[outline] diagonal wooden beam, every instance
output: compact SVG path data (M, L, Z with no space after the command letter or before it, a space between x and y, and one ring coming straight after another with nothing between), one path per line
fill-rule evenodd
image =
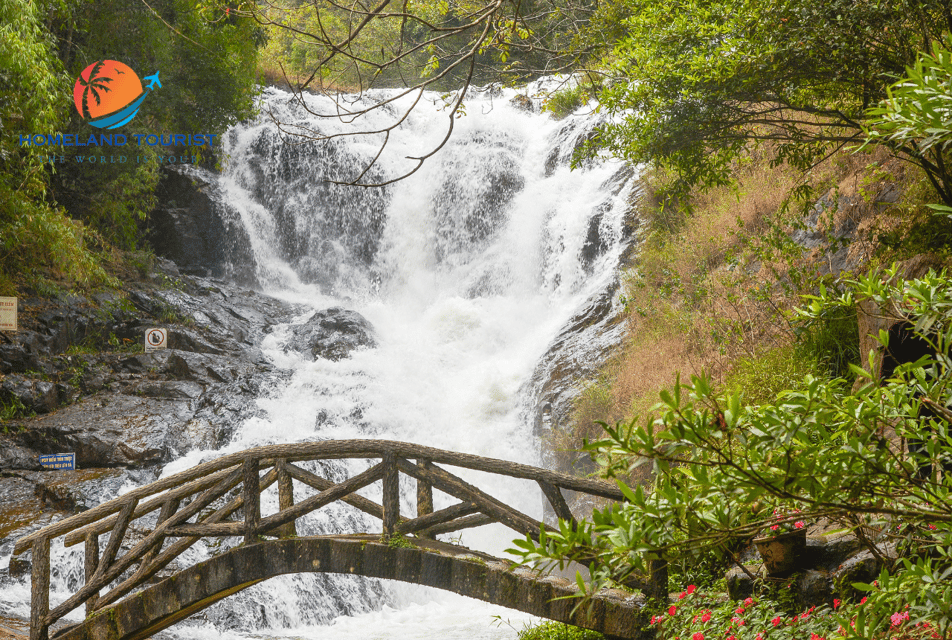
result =
M428 529L433 526L440 525L452 520L475 513L479 511L479 507L471 502L463 502L404 522L397 526L397 533L405 534L414 533Z
M465 529L478 527L497 522L493 517L480 513L461 518L434 526L421 532L421 537L433 537L439 534L448 533L453 533Z
M292 521L312 511L316 510L382 478L386 470L386 464L379 463L366 471L298 503L291 508L268 517L261 520L258 529L259 533L263 533L271 529Z
M320 491L324 491L334 486L334 482L321 477L290 463L286 463L285 467L289 475L293 478L311 487ZM378 519L383 519L383 509L381 505L361 496L354 494L353 495L345 496L340 500Z
M400 471L415 478L428 481L436 488L461 500L472 502L478 506L482 512L517 532L537 539L541 528L545 525L525 514L521 513L457 477L434 465L421 466L399 458L397 464Z
M577 528L577 522L568 505L560 489L556 486L544 480L537 480L545 496L559 519L570 522L573 530Z
M112 565L119 550L134 511L138 501L133 498L126 504L120 512L105 549L97 564L96 570L92 577L88 582L95 582L101 578Z
M133 514L133 520L162 507L168 500L179 499L204 490L220 481L231 473L232 469L226 469L169 491L159 496L138 505ZM118 515L114 514L84 527L72 531L65 536L64 545L68 547L84 542L88 533L100 535L109 531L114 527Z

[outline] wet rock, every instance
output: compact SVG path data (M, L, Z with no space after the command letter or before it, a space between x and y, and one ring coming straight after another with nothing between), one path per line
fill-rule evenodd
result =
M729 597L733 600L743 600L753 595L755 584L755 580L749 576L743 570L738 567L733 567L726 573L726 578L728 593ZM757 567L752 567L748 569L755 577L759 568Z
M310 353L315 359L320 358L338 361L349 356L356 349L362 347L376 347L373 326L362 316L356 312L334 307L317 313L304 324L295 326L291 330L294 336L287 348Z
M516 94L509 102L513 107L522 111L530 112L534 112L535 108L532 100L527 94Z
M0 343L0 373L6 374L15 372L22 373L29 371L44 371L43 356L49 354L39 334L33 331L21 330L15 334L15 340L9 343Z
M841 599L858 601L864 594L851 585L856 582L871 583L877 578L882 568L882 561L874 556L868 549L844 561L833 573L833 583L836 595Z
M807 609L813 606L821 606L825 605L832 606L833 602L833 582L828 572L815 570L807 570L797 575L794 587L795 597L800 609Z
M6 404L17 403L23 407L26 411L41 414L49 413L57 408L60 403L60 390L56 384L46 381L33 379L18 375L7 375L0 382L0 400ZM62 392L66 395L65 387Z
M215 183L201 169L183 166L165 167L162 180L157 190L159 205L150 215L149 240L157 254L173 260L183 273L200 276L213 277L229 276L239 283L253 286L256 282L254 275L254 257L247 235L239 225L230 223L216 193Z

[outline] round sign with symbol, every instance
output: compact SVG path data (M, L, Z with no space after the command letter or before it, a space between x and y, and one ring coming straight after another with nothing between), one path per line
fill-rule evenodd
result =
M162 328L148 328L145 333L145 352L151 352L159 349L163 349L167 348L167 330Z

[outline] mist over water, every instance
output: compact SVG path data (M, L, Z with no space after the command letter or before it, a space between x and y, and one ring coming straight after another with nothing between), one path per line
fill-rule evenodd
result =
M605 293L616 279L620 256L632 238L625 238L624 221L633 187L631 170L614 162L594 162L574 172L568 167L573 149L588 135L598 116L574 116L560 122L510 106L511 93L470 98L447 146L410 178L377 190L347 187L330 182L351 179L378 150L379 136L316 141L286 136L273 122L279 120L286 130L339 131L346 127L375 128L401 106L348 123L315 118L281 90L265 90L262 117L236 127L225 136L225 171L216 179L218 207L230 231L245 236L249 254L234 257L233 273L248 275L268 295L302 304L301 324L317 311L337 306L359 312L373 325L378 347L359 350L341 361L313 360L288 347L295 339L291 324L272 327L261 349L286 374L275 378L258 400L258 415L238 426L231 442L219 451L194 451L167 466L165 476L228 452L271 443L354 438L393 439L535 465L542 463L539 439L533 428L537 366L554 339L586 302ZM416 586L388 584L352 576L301 575L276 578L236 594L168 633L186 638L281 637L362 640L513 638L529 616ZM384 180L413 168L407 157L427 152L443 138L447 117L438 96L429 96L393 134L379 162L365 179ZM337 503L298 522L299 535L380 530L380 522ZM462 470L463 477L533 517L542 518L542 498L535 485ZM460 543L501 556L515 535L496 525L462 532ZM82 550L54 548L54 565L68 567L53 585L75 584L82 571ZM340 480L368 468L363 462L329 461L310 464L312 472ZM306 96L312 111L334 112L327 97ZM402 512L415 510L413 486L402 487ZM582 360L588 343L617 339L617 332L579 340ZM202 542L188 552L195 562L216 551ZM436 509L455 502L437 492ZM379 501L379 487L360 492ZM495 614L511 623L493 625ZM23 585L4 588L8 596ZM265 495L276 504L276 490Z

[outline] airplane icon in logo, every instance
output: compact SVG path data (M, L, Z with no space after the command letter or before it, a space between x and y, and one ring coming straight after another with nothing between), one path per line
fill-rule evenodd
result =
M143 81L149 81L148 90L151 90L156 84L160 89L162 86L161 82L159 79L159 73L158 70L155 74L143 77Z

